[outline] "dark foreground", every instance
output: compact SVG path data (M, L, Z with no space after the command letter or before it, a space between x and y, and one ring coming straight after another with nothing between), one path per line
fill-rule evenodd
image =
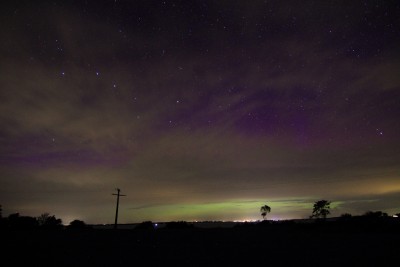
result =
M341 227L314 224L312 225L269 225L262 227L245 227L222 229L196 229L118 230L96 230L92 229L80 230L9 230L1 232L2 253L1 266L249 266L253 265L272 266L395 266L399 263L400 251L400 230L398 225L387 227Z

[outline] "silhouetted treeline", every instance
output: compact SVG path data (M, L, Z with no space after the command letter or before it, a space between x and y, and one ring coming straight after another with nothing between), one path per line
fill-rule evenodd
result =
M18 213L14 213L9 215L8 217L0 217L0 228L3 229L24 230L41 229L53 230L68 229L88 229L92 227L86 225L83 221L79 220L75 220L71 222L68 226L64 226L61 219L55 217L55 215L51 215L47 213L44 213L37 217L26 216L22 216Z
M154 230L155 228L155 226L152 221L145 221L137 225L134 229L137 230Z
M322 219L289 220L277 221L268 221L237 223L234 227L236 228L259 229L264 229L277 230L281 229L290 230L303 231L326 230L330 231L371 232L377 231L382 232L400 232L400 218L389 216L385 213L380 211L369 211L362 215L353 216L350 214L343 214L342 216L328 219L330 220Z
M174 221L166 223L165 228L168 229L189 229L194 228L194 225L185 221Z
M353 216L347 213L343 214L339 217L326 219L324 218L297 220L288 220L274 221L266 220L255 222L251 222L237 223L233 228L265 228L276 229L280 228L295 229L327 229L360 230L367 230L400 231L400 217L393 217L382 211L369 211L361 215ZM62 224L62 220L53 215L44 213L37 217L21 216L18 212L5 217L0 217L0 229L16 229L20 230L47 229L55 230L60 229L80 230L93 229L93 227L78 219L71 221L69 225L65 226ZM163 229L191 229L196 228L195 224L184 221L173 221L165 223ZM136 226L134 229L139 230L153 230L157 229L156 224L151 221L144 221Z
M31 229L38 228L39 224L36 218L28 216L22 216L21 217L19 213L13 213L15 214L11 214L7 217L1 219L1 224L2 228L23 229Z
M0 224L2 228L17 229L34 229L38 228L43 229L61 229L64 227L61 219L57 219L54 215L50 216L47 212L43 214L38 217L22 216L18 213L14 213L5 218L1 218L1 224Z

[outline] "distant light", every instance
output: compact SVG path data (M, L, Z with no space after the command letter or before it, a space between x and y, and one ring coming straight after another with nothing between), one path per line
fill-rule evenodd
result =
M399 216L397 215L393 215L393 217L397 218Z
M241 220L233 220L233 222L243 223L252 222L256 222L260 220L252 219L243 219Z
M154 227L158 227L158 224L157 223L153 224L156 226Z

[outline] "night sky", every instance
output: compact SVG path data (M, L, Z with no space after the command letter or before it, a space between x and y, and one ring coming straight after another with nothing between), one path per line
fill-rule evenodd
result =
M2 1L0 11L0 201L4 216L13 213L35 217L45 212L55 215L67 224L75 218L90 223L114 223L117 187L126 196L120 199L119 223L182 220L261 220L260 207L267 204L272 210L267 219L309 218L314 202L321 199L332 200L331 217L346 213L359 215L371 210L380 210L392 214L400 212L400 3L395 1L110 1Z

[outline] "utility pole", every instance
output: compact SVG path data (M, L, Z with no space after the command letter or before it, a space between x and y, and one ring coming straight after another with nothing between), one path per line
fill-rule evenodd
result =
M116 213L115 218L114 229L117 229L118 214L119 202L119 197L122 196L127 196L125 195L120 194L120 189L118 188L116 188L117 192L117 194L113 194L111 195L116 195L117 197Z

